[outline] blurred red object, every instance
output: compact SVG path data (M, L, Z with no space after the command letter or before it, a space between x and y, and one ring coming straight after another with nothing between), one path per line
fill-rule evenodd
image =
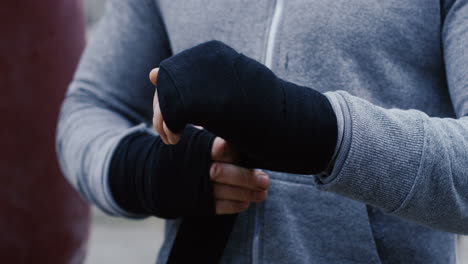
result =
M0 6L0 173L0 263L83 263L89 230L89 207L69 185L59 171L56 159L54 143L56 121L61 101L74 72L85 43L84 21L82 3L78 0L1 0Z

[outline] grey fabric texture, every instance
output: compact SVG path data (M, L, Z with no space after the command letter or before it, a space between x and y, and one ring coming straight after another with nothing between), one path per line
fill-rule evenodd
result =
M280 78L326 93L338 117L340 136L334 166L329 175L298 175L270 172L271 184L267 201L253 205L239 216L223 258L223 263L455 263L455 233L468 234L468 116L468 7L468 1L404 0L373 1L277 0L283 3L274 41L272 69ZM149 71L170 55L209 40L220 40L252 58L264 63L274 13L277 8L276 1L264 0L253 1L117 0L109 0L105 16L91 38L63 104L57 131L57 152L64 175L86 199L111 215L138 217L122 210L113 200L107 181L108 166L116 145L125 136L138 130L151 130L153 88L148 79ZM166 237L158 258L158 263L164 263L178 228L178 220L166 222Z
M468 184L468 117L464 117L468 112L466 100L468 93L468 57L466 41L468 41L468 5L458 0L447 15L442 32L448 86L456 115L460 118L432 118L423 112L415 110L384 109L342 91L328 94L330 101L339 101L334 109L344 115L343 131L350 131L344 138L349 139L340 149L334 170L329 177L328 183L321 185L321 189L335 192L382 209L387 212L419 222L432 227L451 232L468 234L468 192L465 188Z
M154 89L147 76L150 70L171 53L163 26L155 13L145 10L155 10L155 3L148 1L113 1L107 6L104 18L98 26L83 55L74 79L67 92L61 111L57 134L57 151L62 170L69 180L85 198L110 214L127 215L115 203L111 196L107 180L108 169L112 154L119 141L128 134L140 130L148 129L146 124L152 119L152 101Z

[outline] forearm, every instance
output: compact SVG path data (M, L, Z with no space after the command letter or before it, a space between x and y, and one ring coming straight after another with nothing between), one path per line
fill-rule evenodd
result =
M64 174L69 181L80 193L84 198L107 213L113 215L120 215L130 217L135 216L121 209L114 201L107 182L110 162L115 149L120 141L127 135L137 131L143 131L147 129L144 124L136 126L105 105L84 92L76 91L67 96L63 104L58 124L56 146L60 165Z
M343 116L344 127L343 140L331 175L326 178L318 179L320 189L335 192L380 208L390 213L442 230L460 233L467 233L468 199L468 181L466 181L468 169L468 122L467 118L453 119L431 118L422 112L414 110L384 109L344 92L332 92L327 94L337 112Z
M319 179L319 186L323 189L335 192L381 208L388 212L440 230L468 234L468 158L468 78L468 58L467 47L468 33L466 19L468 12L468 5L467 1L443 1L443 22L441 26L441 41L443 48L445 71L449 92L452 100L454 112L460 118L433 118L420 111L412 110L384 109L343 92L333 92L328 94L338 115L342 115L344 128L343 139L332 174L327 178Z
M238 54L229 47L219 42L207 42L179 54L161 63L157 87L161 112L170 130L177 132L188 123L199 124L222 137L239 149L248 166L282 171L291 173L316 174L324 171L333 159L333 151L337 150L331 175L316 177L319 187L380 208L384 210L435 228L455 232L468 232L466 221L468 214L468 195L461 191L468 188L467 174L468 168L468 121L463 118L457 120L431 118L421 111L413 110L385 109L344 92L329 92L326 97L312 88L299 86L280 79L258 62Z

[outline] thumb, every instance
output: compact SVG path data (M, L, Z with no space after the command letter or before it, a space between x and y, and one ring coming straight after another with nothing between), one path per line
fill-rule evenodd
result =
M219 137L216 137L213 143L211 154L213 162L214 161L216 161L230 163L235 163L239 161L239 156L235 150L223 139Z
M149 77L150 81L154 84L152 85L156 85L158 73L159 72L159 68L155 68L151 70L149 74Z

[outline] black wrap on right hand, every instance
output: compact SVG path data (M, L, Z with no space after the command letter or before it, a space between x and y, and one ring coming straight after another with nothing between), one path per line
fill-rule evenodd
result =
M157 83L158 100L165 123L172 132L179 132L188 124L200 125L229 142L233 147L238 148L243 158L241 165L293 173L310 174L322 172L330 163L335 148L337 136L337 122L335 114L327 98L322 94L310 88L301 86L282 80L262 64L239 53L221 42L211 41L187 50L161 62Z

